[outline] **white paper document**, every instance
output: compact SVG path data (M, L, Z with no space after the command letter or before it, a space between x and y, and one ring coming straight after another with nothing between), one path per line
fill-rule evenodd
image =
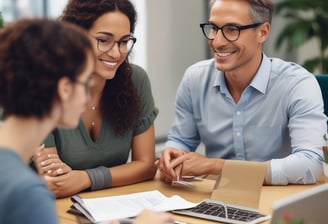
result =
M101 197L99 198L83 199L77 196L73 196L72 199L74 202L74 207L81 211L85 215L93 222L102 222L115 219L120 219L124 218L137 216L142 210L146 208L151 209L157 211L169 211L179 209L184 209L193 207L197 205L197 203L193 203L186 200L179 196L175 195L171 197L167 197L157 190L153 190L155 191L151 191L115 196Z

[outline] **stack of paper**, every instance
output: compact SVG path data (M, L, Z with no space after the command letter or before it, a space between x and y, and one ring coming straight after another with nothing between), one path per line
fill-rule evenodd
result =
M187 201L181 197L176 195L171 197L167 197L160 192L156 190L153 191L150 191L124 195L95 198L87 199L83 199L77 195L76 195L71 198L73 202L73 206L85 215L91 221L96 223L100 222L137 216L142 210L146 209L151 209L157 211L169 211L179 209L184 209L193 207L198 204Z

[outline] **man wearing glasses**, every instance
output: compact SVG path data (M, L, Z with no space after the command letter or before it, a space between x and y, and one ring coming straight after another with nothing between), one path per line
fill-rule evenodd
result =
M315 183L322 172L322 152L321 147L325 144L322 136L326 131L326 117L323 112L323 103L319 86L314 76L302 67L294 63L286 62L280 59L267 57L262 51L263 45L269 36L273 9L273 2L269 0L217 0L212 2L209 21L200 25L202 32L207 39L213 54L213 59L198 62L187 69L177 92L175 118L168 136L166 146L157 164L163 180L168 182L178 179L182 176L196 176L221 173L225 160L237 160L262 161L269 166L264 183L273 185L302 184L308 184ZM194 152L201 141L205 146L206 156Z

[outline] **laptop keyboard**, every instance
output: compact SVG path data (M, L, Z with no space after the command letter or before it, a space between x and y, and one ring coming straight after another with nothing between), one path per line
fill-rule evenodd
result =
M198 213L214 216L217 216L222 218L226 218L234 220L242 221L246 222L254 220L264 216L266 216L255 211L251 211L233 207L227 206L226 207L228 215L226 216L225 208L223 205L215 203L203 202L197 206L191 209L191 211Z
M176 210L176 213L198 217L213 220L219 221L223 221L227 223L257 223L268 219L268 216L257 211L245 208L234 207L215 202L207 201L203 201L195 207L189 209L181 210Z

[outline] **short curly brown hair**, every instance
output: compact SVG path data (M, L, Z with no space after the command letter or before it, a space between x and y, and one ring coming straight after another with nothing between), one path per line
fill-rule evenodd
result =
M101 109L104 117L108 119L115 127L115 131L117 135L121 135L128 130L133 129L141 110L141 106L140 97L137 92L131 79L132 70L127 58L120 66L117 71L114 78L106 81L106 83L100 103ZM63 21L70 22L80 26L87 30L90 30L96 20L104 14L106 13L118 11L122 13L128 17L130 24L130 33L134 33L137 15L133 4L128 0L70 0L59 19Z
M60 78L65 77L74 80L84 71L87 60L88 54L92 53L92 47L89 39L84 30L72 24L52 20L43 18L37 18L33 19L22 19L6 26L0 30L0 102L5 116L11 115L24 116L34 116L41 118L49 114L57 96L57 83Z
M128 17L130 24L130 32L134 33L137 16L135 9L132 3L128 0L70 0L64 10L63 14L58 18L63 21L67 21L78 25L82 27L87 30L88 30L92 27L94 22L101 16L106 13L110 12L119 11Z

